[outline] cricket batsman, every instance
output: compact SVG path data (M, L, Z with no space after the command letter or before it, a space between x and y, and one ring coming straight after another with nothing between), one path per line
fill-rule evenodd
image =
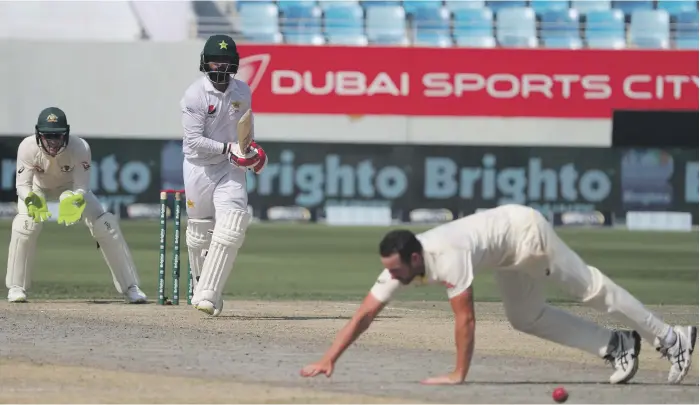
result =
M222 293L244 239L251 217L247 209L246 171L251 170L258 174L263 170L267 162L267 157L264 151L254 140L251 88L244 82L233 77L237 73L240 58L234 41L227 35L215 35L208 38L200 55L200 71L205 73L188 87L181 101L183 136L183 172L186 196L188 221L186 231L186 238L194 288L192 304L198 310L213 316L219 315L223 307Z
M146 303L147 297L139 288L139 279L131 254L114 215L105 211L100 202L90 190L91 151L87 141L69 134L70 130L65 113L60 108L50 107L43 110L39 115L34 134L23 139L18 148L16 178L17 206L18 212L12 223L12 231L9 248L6 281L9 302L26 302L37 246L37 241L44 223L51 215L47 206L47 199L60 200L57 222L69 226L78 222L82 218L96 241L111 272L116 289L130 303Z
M486 268L493 269L501 294L507 318L516 330L562 345L582 350L605 360L612 365L613 372L609 379L612 384L625 383L632 379L638 368L642 337L672 362L667 381L672 384L680 383L689 371L697 335L697 326L669 326L648 310L634 297L596 268L588 265L560 239L545 218L536 210L520 205L505 205L458 219L417 235L407 230L390 231L379 244L379 252L385 268L353 317L339 333L332 345L321 360L302 369L301 376L309 377L324 374L330 378L338 358L370 325L398 289L406 285L441 284L446 287L455 320L456 365L454 371L446 375L425 379L424 384L458 384L464 381L468 373L474 349L475 320L472 283L475 272ZM543 289L545 281L551 281L574 298L599 311L608 313L633 330L611 330L546 303Z

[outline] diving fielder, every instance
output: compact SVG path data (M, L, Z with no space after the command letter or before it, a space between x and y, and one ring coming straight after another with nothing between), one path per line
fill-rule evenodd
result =
M385 268L352 319L339 333L331 347L319 362L303 367L301 376L313 376L323 373L330 378L335 363L348 346L364 332L398 289L409 284L441 284L445 286L455 317L456 368L449 374L423 380L424 384L458 384L464 381L468 373L474 348L475 321L472 283L475 272L492 267L502 295L506 316L515 329L549 341L585 351L610 363L614 370L608 381L613 384L624 383L632 379L638 368L641 336L672 362L667 382L674 384L680 383L690 369L697 333L696 326L670 326L646 309L639 301L596 268L588 265L560 239L545 218L537 210L518 205L505 205L468 216L437 227L418 235L406 230L390 231L379 244L381 260ZM545 281L551 281L578 300L591 307L610 314L634 331L611 330L546 303L543 289Z
M99 201L89 189L90 179L91 151L87 141L69 134L70 127L63 111L55 106L43 110L39 115L34 134L23 139L18 148L16 178L17 206L18 212L13 221L9 248L6 281L9 302L27 302L26 293L31 283L31 272L36 254L37 240L44 223L51 215L47 206L47 199L59 199L58 223L68 226L75 224L82 218L96 241L111 272L116 289L130 303L145 303L148 297L139 289L139 278L130 252L114 215L105 211Z
M220 314L223 305L222 294L226 282L232 270L238 251L242 246L251 217L247 209L246 170L252 170L257 174L261 172L267 163L267 158L262 148L253 141L248 150L241 151L238 146L238 138L247 134L238 134L237 129L238 122L251 107L251 90L246 83L233 77L238 72L239 58L235 42L227 35L214 35L207 40L200 56L200 71L206 73L189 86L181 101L184 163L183 168L188 218L186 237L194 287L192 305L200 311L215 316Z

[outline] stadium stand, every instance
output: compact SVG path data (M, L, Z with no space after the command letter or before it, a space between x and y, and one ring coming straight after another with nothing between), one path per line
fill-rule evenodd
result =
M635 48L654 49L698 49L698 0L627 0L621 1L599 0L414 0L241 0L234 1L147 2L0 2L0 37L71 39L127 41L139 40L178 41L195 37L204 38L216 33L228 34L241 41L256 43L322 45L326 44L358 46L377 45L449 47L537 47L575 49L586 48L609 49Z

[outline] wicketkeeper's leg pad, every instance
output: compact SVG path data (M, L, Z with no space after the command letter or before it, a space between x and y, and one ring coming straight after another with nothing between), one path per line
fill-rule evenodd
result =
M99 245L103 256L112 274L115 287L119 293L125 293L130 286L139 284L138 274L131 253L120 229L117 218L111 212L106 212L94 220L86 219L86 223L92 235Z
M6 279L6 286L8 289L12 287L18 287L22 288L26 291L31 285L31 273L36 255L36 249L38 238L44 224L34 222L32 218L25 214L20 213L13 218L11 236L8 254L8 261Z
M195 305L204 300L216 303L220 300L226 282L230 274L238 252L244 242L246 230L250 223L251 217L247 210L234 209L226 212L217 218L208 252L203 264L201 276L194 293L192 304Z
M205 259L205 255L209 247L211 242L215 223L213 219L188 219L186 234L186 241L188 248L190 268L192 273L192 279L193 285L196 289L197 283L197 278L201 276L203 263Z

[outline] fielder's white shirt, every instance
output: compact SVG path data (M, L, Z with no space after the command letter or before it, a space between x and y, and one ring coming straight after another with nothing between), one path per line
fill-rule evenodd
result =
M35 135L30 135L21 142L18 148L16 168L16 188L19 199L24 200L31 191L49 191L62 188L76 192L85 193L89 191L90 179L91 153L90 147L86 141L76 136L69 135L68 144L64 150L55 157L48 155L37 143Z
M218 164L227 160L224 150L226 143L237 143L237 124L242 115L251 107L252 101L251 89L245 82L232 78L226 91L222 93L216 89L204 74L188 87L181 101L183 136L183 152L185 157L190 163L200 166ZM250 114L253 121L252 129L254 134L254 117Z
M414 279L410 285L442 284L447 288L447 297L452 298L467 290L472 283L475 273L485 268L503 269L515 267L527 260L529 250L520 249L523 241L530 247L532 236L522 231L524 224L534 223L534 210L528 207L509 205L505 205L467 216L439 226L420 234L416 235L423 247L425 275ZM370 291L375 298L382 302L388 302L396 291L403 286L398 280L392 278L388 270L384 269Z

